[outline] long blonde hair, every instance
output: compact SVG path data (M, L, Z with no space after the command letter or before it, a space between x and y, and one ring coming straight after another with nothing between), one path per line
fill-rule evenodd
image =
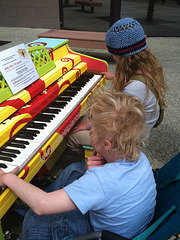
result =
M112 93L106 90L103 92L94 93L90 101L90 106L88 109L88 115L93 127L94 133L95 142L97 149L100 147L103 140L108 139L111 143L111 154L115 156L120 156L130 161L133 161L138 159L143 142L143 138L145 133L146 126L144 116L143 104L141 102L138 98L132 96L128 96L121 92Z
M144 76L147 82L147 89L149 92L149 86L150 84L152 89L153 88L155 95L157 99L157 103L161 103L162 108L166 105L165 102L165 96L167 89L167 85L164 78L164 74L163 69L161 65L150 50L147 48L140 52L126 57L119 57L118 60L116 68L115 77L112 82L112 85L116 91L122 91L125 86L125 78L127 84L131 79L133 75L136 75L138 70L142 71L141 72L141 75Z

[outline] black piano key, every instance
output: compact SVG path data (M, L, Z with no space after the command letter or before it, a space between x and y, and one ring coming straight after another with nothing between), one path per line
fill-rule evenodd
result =
M39 116L36 117L36 121L38 119L44 119L46 123L47 120L48 122L52 120L54 118L52 116L48 116L48 114L45 114L41 113L37 115Z
M68 90L67 88L67 92L74 92L74 94L77 94L80 90L82 87L80 86L71 86Z
M46 114L43 112L38 115L51 120L56 116L53 114Z
M65 91L65 93L64 91L62 96L68 97L69 96L73 97L75 95L71 94L70 93Z
M44 110L44 113L52 113L57 114L62 110L58 109L54 109L50 108L52 109L48 108Z
M10 142L15 143L17 143L25 145L29 145L29 142L24 140L17 140L15 139Z
M55 116L60 113L63 109L64 108L53 107L55 106L50 106L49 109L51 110L57 111L59 112L55 113L54 112Z
M34 140L34 137L32 135L30 136L20 133L19 135L18 133L18 138L25 139Z
M91 79L94 75L92 74L85 74L81 76L83 80L87 80Z
M79 78L73 82L71 84L67 89L71 88L73 86L79 86L83 85L87 82L89 81L89 74L88 77L84 75L81 75L80 78Z
M55 99L67 102L73 99L72 98L71 96L65 96L61 95Z
M2 151L10 153L19 154L20 154L20 151L15 149L10 149L6 147L4 147L3 146Z
M50 105L50 107L55 107L61 109L59 108L64 108L66 106L67 102L61 102L53 101Z
M26 147L26 146L22 144L19 144L11 142L7 145L13 147L14 147L18 149L18 148L23 149L27 148Z
M28 127L28 128L32 128L35 129L33 128L38 129L43 129L48 125L44 123L35 123L33 122L29 124Z
M0 163L0 168L5 168L3 169L7 168L7 165Z
M70 89L68 91L67 89L63 95L64 95L68 94L66 95L70 96L74 97L77 93L78 92Z
M59 100L61 99L56 99L52 101L55 103L64 104L68 104L66 103L70 101Z
M81 87L82 88L86 83L86 81L81 81L83 82L74 82L71 87Z
M82 76L81 81L75 81L69 86L73 85L71 86L84 86L89 80L90 82L90 80L93 76L94 75L89 76L91 75L85 76L86 75Z
M37 136L37 134L41 133L37 130L29 130L25 128L24 130L23 128L22 134L33 136Z
M70 87L68 88L60 94L62 95L60 96L64 96L65 93L66 95L66 97L70 97L72 98L74 97L70 94L67 95L68 92L69 94L69 92L74 90L72 89L71 91ZM74 92L76 92L75 90Z
M16 158L18 156L12 153L5 152L1 151L0 154L2 156L8 156L6 157Z
M42 116L38 116L35 120L36 121L44 123L50 123L51 121L51 119L43 118Z
M78 91L82 89L83 88L79 85L80 86L76 85L72 85L71 84L70 89Z
M9 157L0 156L0 160L10 162L14 161L13 160L13 159Z

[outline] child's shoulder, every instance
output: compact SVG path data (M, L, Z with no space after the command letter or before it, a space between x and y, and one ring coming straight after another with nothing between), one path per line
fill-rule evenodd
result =
M129 90L133 90L133 91L138 89L142 90L146 90L146 84L140 81L137 80L133 80L131 81L127 84L126 85L124 88L124 91Z
M135 80L126 85L123 91L125 94L137 97L138 98L143 102L145 102L147 99L147 88L145 84L144 83L137 80ZM150 90L150 95L151 97L153 93Z
M141 151L139 158L137 162L138 162L141 167L147 169L152 170L151 164L150 163L146 155L142 152Z

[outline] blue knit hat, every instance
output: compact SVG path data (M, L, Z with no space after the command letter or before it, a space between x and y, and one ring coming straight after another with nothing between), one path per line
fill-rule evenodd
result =
M106 40L105 38L106 45L110 53L114 55L125 56L129 56L139 52L147 48L145 34L143 28L140 24L139 22L132 18L122 18L113 24L106 34Z

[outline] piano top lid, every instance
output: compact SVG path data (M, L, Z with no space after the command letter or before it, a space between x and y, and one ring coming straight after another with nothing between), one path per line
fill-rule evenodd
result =
M41 46L41 45L45 46L46 50L49 51L51 50L52 51L64 45L70 41L67 39L63 39L47 38L40 38L38 39L33 41L27 44L26 43L26 47L30 48L28 47Z

